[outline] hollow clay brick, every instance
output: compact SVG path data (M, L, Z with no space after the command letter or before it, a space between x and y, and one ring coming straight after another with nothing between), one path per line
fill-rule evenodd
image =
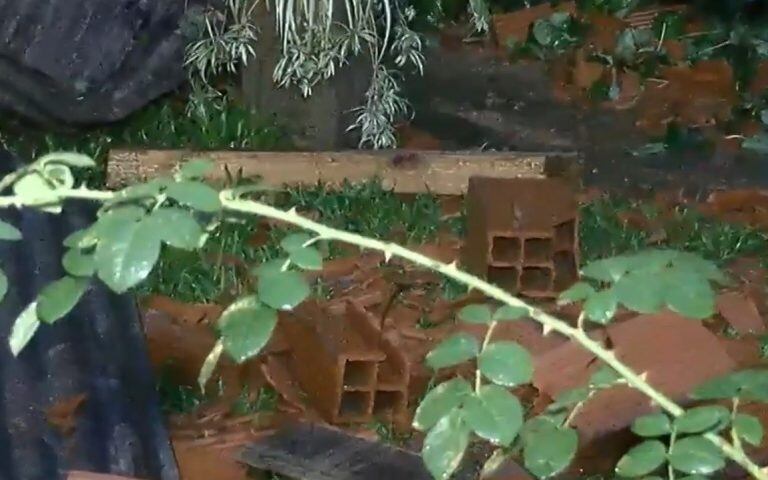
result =
M345 311L339 316L322 307L316 302L309 301L281 318L281 327L291 348L289 366L291 371L312 404L329 422L337 424L366 423L376 419L384 419L399 422L404 421L407 414L408 386L410 376L408 363L394 331L381 333L380 321L361 306L353 302L348 302Z
M467 197L467 238L462 257L466 269L513 293L536 298L552 298L577 281L579 256L578 233L578 204L575 193L568 183L558 179L509 179L482 177L472 177L469 182Z

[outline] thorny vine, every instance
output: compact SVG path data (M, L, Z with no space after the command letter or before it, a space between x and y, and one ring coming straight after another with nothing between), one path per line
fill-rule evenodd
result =
M500 288L459 269L455 263L447 264L395 244L332 228L302 216L294 209L284 211L262 202L243 197L259 189L239 187L221 191L212 198L217 202L212 209L223 212L265 217L290 224L312 234L292 248L303 251L318 241L336 241L383 253L387 262L397 258L439 273L520 312L542 325L545 334L558 333L578 343L616 372L622 382L638 390L674 419L686 413L681 406L648 383L644 374L637 373L617 358L614 352L589 336L581 325L573 326L523 301ZM161 213L178 220L178 215L191 215L176 207L163 207L170 196L183 204L211 206L210 197L202 203L202 197L216 192L206 185L193 180L202 176L200 165L192 166L197 173L186 176L179 174L170 179L135 185L118 192L76 188L69 167L84 167L94 165L88 157L60 153L47 155L30 166L9 175L0 181L0 191L13 187L13 194L0 197L0 208L31 208L58 213L64 201L70 199L90 200L103 204L102 210L108 217L110 209L137 202L132 209L128 207L129 219ZM768 480L768 470L762 469L747 457L737 438L732 443L713 431L703 434L723 455L741 466L755 479ZM18 319L9 340L14 353L18 353L32 337L41 323L34 314L35 301ZM247 297L235 303L230 309L248 309L274 325L277 316L260 306L257 299ZM91 248L101 240L92 236L107 233L104 218L100 218L92 230L85 230L75 245ZM217 360L225 349L220 340L203 368L209 376ZM21 239L20 234L9 224L1 221L0 230L6 240ZM280 299L278 305L294 304L302 298L289 293L288 300ZM185 243L175 232L167 232L166 241ZM487 347L495 327L491 322L483 346ZM196 249L206 239L204 234L201 239L185 245ZM52 322L66 313L66 309L57 307ZM259 352L259 347L239 357L241 361ZM66 299L67 308L71 308L79 297L74 295L75 302ZM125 228L125 222L113 223L113 228ZM482 386L478 374L475 389L479 392ZM86 285L73 278L69 285ZM76 290L81 296L84 287L78 286ZM191 191L203 196L199 198L190 195ZM285 271L290 262L286 262L281 269ZM123 291L131 286L123 283ZM139 209L139 204L150 210ZM134 283L142 280L137 276ZM128 273L135 274L135 268Z

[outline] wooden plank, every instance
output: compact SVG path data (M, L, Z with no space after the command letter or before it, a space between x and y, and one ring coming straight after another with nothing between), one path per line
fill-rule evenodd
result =
M112 150L109 155L107 185L111 188L117 188L156 176L170 173L182 163L195 158L206 158L218 165L208 179L219 183L226 178L226 169L233 173L241 170L244 178L260 178L265 185L279 188L288 185L313 185L319 183L337 186L346 180L355 183L379 177L386 188L390 188L399 193L415 193L430 192L443 195L455 195L465 193L469 177L486 176L508 178L542 178L550 176L559 176L578 182L581 172L578 157L572 153L556 154L507 152L363 151L323 152L248 152L226 151L197 152L181 150Z

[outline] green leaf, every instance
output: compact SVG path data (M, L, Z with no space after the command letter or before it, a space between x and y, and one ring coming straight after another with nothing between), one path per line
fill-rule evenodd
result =
M547 407L547 411L556 411L569 408L587 400L590 396L591 390L585 387L579 387L564 391L557 395L554 402Z
M632 257L623 255L595 261L588 264L583 268L581 272L583 276L602 282L615 282L625 274L637 262Z
M702 277L707 280L713 281L717 283L724 284L728 284L728 278L715 263L705 259L696 254L688 252L682 252L678 251L673 262L676 269L680 271L686 271Z
M187 179L195 179L202 178L213 170L215 166L212 161L205 159L193 159L181 165L179 172L180 177Z
M539 422L536 427L526 431L524 438L524 466L537 477L541 479L553 477L567 468L574 457L578 446L578 436L575 430L566 428L560 428L548 422Z
M764 433L763 425L759 419L751 415L745 414L737 414L733 421L733 427L737 435L746 442L754 446L759 446L761 445Z
M490 478L501 468L510 456L502 449L497 449L485 462L479 476L480 479L485 479Z
M589 386L593 388L605 388L614 385L623 378L614 369L607 365L604 365L599 369L590 377Z
M504 388L494 385L488 385L481 388L479 393L466 399L464 406L464 417L467 424L477 435L499 446L509 446L515 439L523 423L523 409L518 399Z
M309 234L305 233L298 233L285 236L280 243L282 249L289 253L295 250L303 248L305 244L309 242L312 238Z
M14 194L20 198L25 203L32 206L36 206L47 205L40 210L51 213L57 214L61 212L61 208L60 201L52 186L37 171L24 176L15 183L13 187Z
M202 228L194 217L192 213L183 209L174 207L162 208L154 211L147 217L147 221L157 230L157 234L162 241L173 247L189 251L193 250L199 247L202 237L204 233Z
M181 204L199 211L212 213L221 210L221 204L218 192L211 187L203 183L191 181L183 181L179 182L171 183L166 190L167 195Z
M68 274L77 277L89 277L94 274L96 267L95 258L93 254L85 254L81 249L74 248L67 251L62 258L62 265Z
M460 410L456 409L448 415L444 416L426 436L422 452L423 459L427 468L434 478L438 480L447 480L458 467L469 444L470 432L464 421Z
M310 294L310 288L307 281L300 273L292 271L281 271L260 275L258 285L258 295L262 302L271 307L277 310L291 310L304 301Z
M260 304L255 296L250 296L235 302L226 309L219 320L219 327L224 348L227 352L236 362L241 363L258 354L270 339L277 322L277 312L272 309Z
M201 391L205 393L205 387L214 372L224 349L224 344L219 340L206 358L202 366L198 375L198 385Z
M64 277L46 286L40 293L37 302L37 315L39 320L49 324L53 323L68 314L81 299L88 287L89 279L70 277Z
M715 445L703 437L698 436L684 438L676 442L668 456L669 462L675 469L688 474L709 475L725 467L725 462L721 453Z
M0 240L11 241L17 241L22 239L22 235L20 231L14 226L4 221L0 221Z
M62 244L66 247L71 248L89 248L96 245L98 239L93 233L90 227L76 231L65 237Z
M690 409L674 420L673 425L675 430L679 433L688 434L705 432L719 424L724 418L728 418L730 414L729 410L722 406L702 406Z
M25 347L33 337L40 325L40 322L37 316L37 303L33 302L24 309L14 322L9 338L9 348L15 358Z
M43 175L55 188L70 189L74 186L74 177L68 166L53 164L51 165L46 165L42 172Z
M109 287L117 293L123 293L135 286L149 275L158 259L161 245L158 233L153 223L142 220L112 225L107 229L102 225L99 229L100 237L95 256L97 276Z
M484 304L472 304L474 305L469 305L461 309L458 313L458 317L462 322L470 324L481 324L486 325L491 323L492 319L492 313L489 307Z
M748 137L743 141L741 145L743 149L751 150L760 153L768 153L768 134L761 132L749 137Z
M589 284L585 282L578 282L560 294L558 298L558 303L562 305L567 304L574 303L585 300L596 293L595 289Z
M529 313L528 309L521 307L517 307L508 305L504 305L495 311L493 315L492 320L496 322L511 321L519 320L519 319L527 317Z
M460 364L476 357L479 352L480 346L478 340L468 333L458 333L446 339L439 344L431 351L426 355L426 362L429 367L436 370Z
M588 319L596 323L603 325L610 323L616 313L618 300L612 288L595 293L587 299L583 306L584 313Z
M665 287L663 283L658 280L659 273L652 270L637 270L628 273L619 279L616 283L613 288L614 293L619 302L626 306L630 310L640 313L645 314L655 313L661 310L664 303L665 295Z
M672 430L672 424L668 416L663 413L654 413L637 418L633 423L631 429L634 433L642 437L657 437L670 434Z
M9 288L9 281L7 276L1 269L0 272L0 301L4 300Z
M634 478L645 476L653 472L663 465L666 461L666 448L664 444L657 440L648 440L629 450L619 461L616 467L616 473L620 476Z
M729 399L738 397L746 401L768 402L768 370L746 370L744 371L736 372L707 382L697 388L691 395L692 398L699 400L710 400Z
M258 277L274 274L282 272L282 268L289 259L287 258L274 258L276 259L269 260L252 268L250 272L254 275Z
M498 385L512 387L530 382L533 374L533 363L531 355L524 347L514 342L502 342L491 343L480 353L479 362L479 369L484 376Z
M715 311L715 294L708 280L696 272L680 271L670 271L665 278L666 290L665 301L671 310L691 319L704 319L713 315Z
M96 166L96 162L89 156L71 152L51 152L37 159L37 163L44 166L49 163L56 163L78 168L91 168Z
M413 425L417 430L426 431L432 428L439 420L447 415L453 410L463 404L464 400L473 395L472 388L468 382L461 378L455 378L437 386L428 392L417 408L414 418Z
M322 254L315 247L303 247L296 249L290 251L290 259L292 263L305 270L322 270L323 262Z

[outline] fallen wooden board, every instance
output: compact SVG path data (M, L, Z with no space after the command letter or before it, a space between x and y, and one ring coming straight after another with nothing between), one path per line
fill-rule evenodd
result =
M226 180L226 170L234 174L240 170L244 178L260 178L265 185L278 188L287 185L314 185L320 183L337 187L346 180L353 183L379 178L385 187L400 193L416 193L429 192L441 195L456 195L465 193L469 177L486 176L508 178L530 178L563 177L574 183L580 182L581 169L578 157L573 153L470 152L402 151L292 152L246 152L224 151L197 152L181 150L112 150L109 155L106 184L111 188L117 188L160 175L171 173L179 165L191 159L205 158L213 161L218 166L207 179L216 182Z
M381 443L377 443L349 435L339 430L308 423L301 423L286 428L273 435L246 447L240 456L242 462L259 470L271 472L297 480L432 480L419 455Z

